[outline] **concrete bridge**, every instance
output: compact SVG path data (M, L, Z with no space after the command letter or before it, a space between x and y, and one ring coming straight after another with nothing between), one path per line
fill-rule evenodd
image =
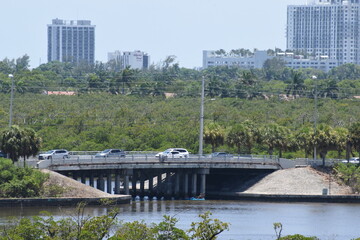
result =
M124 158L98 158L88 155L73 155L68 159L59 159L45 160L38 162L38 167L52 170L73 178L81 182L109 193L137 196L162 197L169 198L173 197L178 198L182 198L193 197L206 194L208 190L222 189L227 188L239 181L246 181L245 176L266 174L282 168L278 158L274 156L240 156L211 158L192 155L186 158L169 158L161 161L152 154L129 154Z

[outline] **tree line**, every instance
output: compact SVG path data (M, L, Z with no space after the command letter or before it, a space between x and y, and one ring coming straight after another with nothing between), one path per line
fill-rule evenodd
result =
M213 97L233 97L249 99L258 98L267 98L273 95L282 95L313 98L315 94L324 98L347 98L360 95L360 66L352 64L345 64L333 69L328 73L315 69L289 69L282 60L276 58L266 61L262 69L242 69L235 67L214 67L201 70L182 68L175 62L176 56L168 56L161 65L152 65L146 70L139 70L128 67L124 69L118 69L112 61L105 63L97 62L93 65L52 62L43 64L36 68L29 70L29 56L26 55L15 60L3 59L0 63L0 92L7 93L11 91L11 80L7 74L14 74L15 89L16 93L43 93L49 91L73 91L80 93L104 92L114 94L145 96L163 96L168 92L187 97L197 96L201 85L200 80L202 76L206 76L206 96ZM312 78L316 75L316 80Z
M291 131L287 127L274 123L258 126L249 120L233 125L227 130L217 123L210 123L205 127L204 136L205 143L210 144L213 152L219 147L225 143L232 147L236 147L238 154L244 153L249 154L253 154L253 148L257 143L267 148L268 155L273 155L275 149L281 159L282 153L286 151L292 152L300 150L305 154L305 158L314 156L314 149L316 146L317 152L323 161L323 165L325 165L325 159L329 151L337 151L339 160L342 156L342 152L345 151L346 160L356 152L356 155L360 156L360 122L353 123L349 128L337 127L334 128L325 124L321 124L314 128L314 126L306 125L296 131Z

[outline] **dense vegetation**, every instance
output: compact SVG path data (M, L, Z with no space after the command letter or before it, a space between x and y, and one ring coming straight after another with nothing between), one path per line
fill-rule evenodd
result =
M66 240L99 240L103 239L118 240L161 240L204 240L217 239L217 236L229 228L229 224L216 219L211 219L211 213L207 212L199 215L201 221L192 223L190 229L186 231L176 227L178 219L168 216L164 216L164 220L157 224L147 224L143 221L127 222L118 222L116 218L120 210L116 209L111 209L108 214L96 217L92 217L84 215L84 204L80 204L75 215L64 219L57 220L50 216L45 217L37 216L32 219L24 218L12 222L0 230L0 239L16 239L20 240L31 239Z
M246 70L237 68L222 67L198 70L180 68L173 57L168 57L160 66L151 66L149 70L119 69L114 62L96 64L91 66L54 62L42 65L35 69L28 70L28 55L16 60L3 59L0 63L0 126L4 130L8 124L9 94L12 79L8 77L9 72L14 75L15 88L14 111L14 123L22 128L33 128L43 141L41 149L64 148L71 150L101 150L105 148L122 148L126 150L162 150L169 147L185 147L195 154L198 150L199 119L201 78L205 77L205 152L223 150L235 153L276 154L286 157L308 157L312 155L313 146L318 145L320 157L347 158L359 151L354 143L358 140L357 122L360 115L359 102L354 96L360 95L360 67L352 64L343 65L327 73L312 69L291 70L276 59L266 62L263 69ZM74 91L76 96L58 96L42 94L52 90L63 91ZM314 119L317 119L318 127L314 133ZM316 95L318 112L313 108Z
M174 217L166 216L165 214L163 221L156 223L148 224L143 221L125 222L119 222L116 218L120 211L115 208L111 208L106 215L94 217L84 215L85 204L80 204L77 209L76 213L72 216L58 220L49 214L42 216L36 216L31 219L25 218L12 220L9 224L0 229L0 240L11 239L23 240L28 239L69 240L100 240L104 239L115 240L193 240L213 240L218 239L222 232L229 230L230 225L217 219L213 219L209 211L199 215L200 220L197 222L192 222L190 228L186 230L181 229L176 226L178 219ZM309 237L298 234L292 235L282 236L282 223L274 223L274 228L277 240L318 240L318 237Z
M11 160L7 159L0 158L0 198L21 198L38 197L42 194L43 190L43 183L47 180L48 175L44 174L37 170L28 167L20 168L13 165Z

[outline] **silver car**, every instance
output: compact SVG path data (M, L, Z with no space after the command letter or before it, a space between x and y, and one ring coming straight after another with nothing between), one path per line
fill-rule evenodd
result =
M101 152L96 154L95 157L97 158L104 157L102 158L117 157L121 157L125 158L126 155L124 150L118 149L105 149L105 150Z
M56 149L54 150L50 150L44 153L40 154L39 154L38 158L39 160L52 159L62 159L69 158L69 152L67 150L63 149Z

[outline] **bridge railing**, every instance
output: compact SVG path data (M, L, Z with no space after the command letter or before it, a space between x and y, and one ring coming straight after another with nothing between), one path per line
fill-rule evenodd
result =
M177 158L173 158L169 157L160 159L153 154L128 154L124 157L96 157L93 155L72 155L68 158L60 159L52 159L39 161L38 166L41 168L45 168L52 165L77 164L96 164L137 163L159 163L163 162L174 163L178 162L185 163L210 163L214 162L227 163L246 163L275 164L279 164L279 159L277 156L261 155L243 155L227 157L209 157L191 154L189 157Z

